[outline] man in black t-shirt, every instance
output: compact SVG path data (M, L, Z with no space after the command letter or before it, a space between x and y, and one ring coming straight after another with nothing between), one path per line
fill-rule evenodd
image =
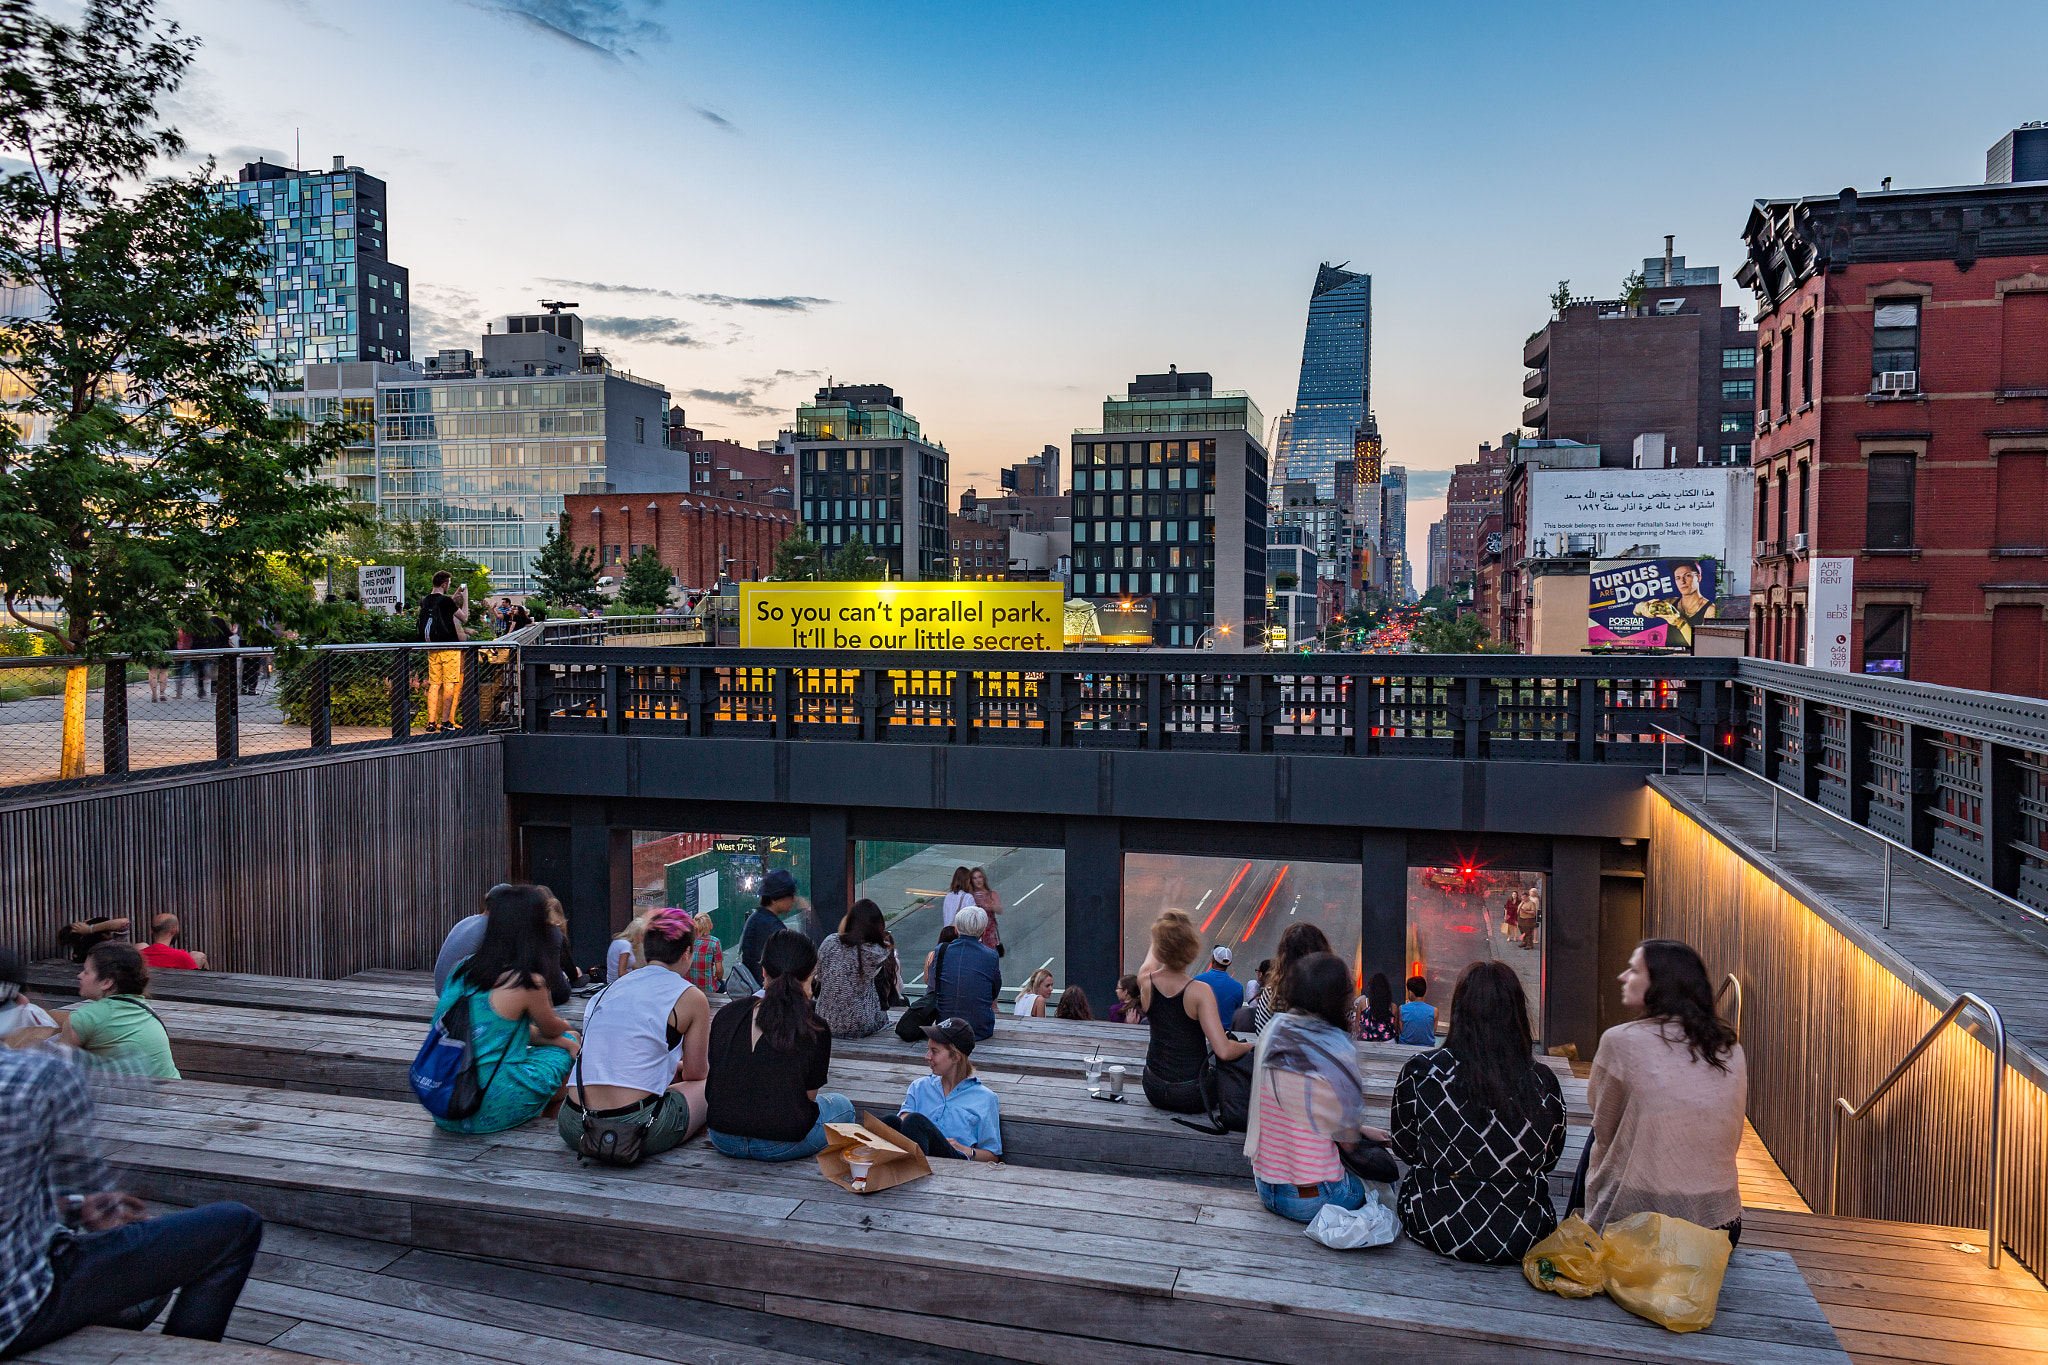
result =
M462 627L468 617L467 584L449 592L453 576L446 570L437 572L432 579L433 592L423 601L418 624L422 641L431 645L460 643L465 637ZM433 649L428 652L428 679L425 729L454 728L456 703L460 692L462 651L454 649Z

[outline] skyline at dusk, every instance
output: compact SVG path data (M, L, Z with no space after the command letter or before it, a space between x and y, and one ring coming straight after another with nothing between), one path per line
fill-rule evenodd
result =
M1390 462L1411 470L1410 556L1426 564L1427 525L1441 514L1445 470L1519 423L1521 338L1543 323L1556 281L1604 297L1672 232L1678 252L1732 281L1752 200L1857 186L1973 184L1992 140L2045 110L2025 101L2021 47L1979 48L1964 24L1914 38L1927 60L1966 60L1984 75L1908 120L1876 116L1868 81L1898 40L1881 4L1846 31L1818 12L1780 20L1784 42L1827 42L1832 60L1801 77L1801 137L1778 138L1736 77L1755 60L1742 10L1709 6L1663 43L1635 10L1585 6L1560 19L1507 8L1419 15L1389 7L1142 7L967 11L938 6L771 5L735 11L629 0L367 0L344 13L304 0L180 0L166 10L206 43L170 116L226 177L257 156L315 166L339 154L390 184L390 256L412 270L416 354L473 343L485 320L551 297L578 300L592 338L629 369L665 384L694 427L747 444L770 437L824 380L889 383L955 458L951 495L1099 420L1100 401L1141 371L1205 369L1276 417L1294 401L1308 293L1323 260L1373 275L1374 404Z

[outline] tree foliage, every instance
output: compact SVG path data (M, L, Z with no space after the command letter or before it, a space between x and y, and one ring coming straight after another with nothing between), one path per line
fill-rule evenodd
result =
M598 588L598 572L593 551L588 547L577 549L571 542L568 514L563 513L558 527L548 529L543 546L533 565L534 596L561 606L586 608L600 606L604 599Z
M823 580L831 563L827 548L800 532L784 539L776 545L773 558L772 574L775 579L783 581Z
M407 610L414 613L431 590L432 575L444 569L452 574L456 583L468 586L471 604L482 604L492 591L489 573L480 563L455 554L448 547L445 532L439 522L430 518L415 521L402 518L394 521L372 520L330 538L323 546L330 592L341 598L353 597L358 580L357 569L368 564L403 567ZM477 625L481 612L473 612L471 626Z
M1561 279L1550 297L1550 303L1553 311L1561 312L1568 306L1571 300L1570 283L1569 279Z
M836 581L867 582L886 581L890 569L887 561L873 554L862 537L856 535L851 538L834 553L826 573L827 578Z
M633 558L627 568L618 601L623 606L633 610L651 613L669 605L675 577L650 547Z
M1625 308L1634 308L1640 306L1645 295L1646 283L1644 274L1639 268L1625 276L1621 285L1620 301Z
M1471 612L1451 619L1433 612L1423 617L1411 637L1419 653L1456 654L1501 652L1500 648L1491 644L1491 637L1479 616Z
M0 600L13 620L47 634L58 651L78 656L163 650L179 621L214 612L252 627L304 625L313 605L304 590L323 538L363 521L363 513L313 476L348 443L342 422L311 424L273 411L259 392L283 378L253 350L268 262L256 213L208 199L213 163L184 176L148 178L153 167L184 150L177 131L157 124L157 103L179 88L198 42L154 20L151 0L93 0L72 25L42 15L29 0L0 0L0 152L27 165L0 182L0 358L0 564ZM21 611L28 598L58 598L61 621L46 625Z

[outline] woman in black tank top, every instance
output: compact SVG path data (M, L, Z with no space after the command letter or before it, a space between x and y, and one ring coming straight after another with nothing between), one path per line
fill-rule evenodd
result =
M1201 942L1185 912L1164 911L1151 927L1152 950L1138 973L1140 1001L1147 1014L1150 1039L1142 1081L1147 1100L1156 1108L1182 1113L1201 1113L1205 1108L1198 1079L1210 1050L1226 1061L1248 1053L1252 1045L1229 1037L1218 1014L1215 996L1207 983L1192 980L1185 970L1201 953Z

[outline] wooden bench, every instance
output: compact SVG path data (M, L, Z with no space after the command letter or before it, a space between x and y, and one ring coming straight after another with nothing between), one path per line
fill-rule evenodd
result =
M825 1181L811 1160L772 1166L726 1159L699 1140L630 1170L578 1166L543 1124L483 1139L437 1133L410 1104L190 1082L141 1082L104 1101L103 1130L118 1137L107 1154L136 1194L180 1204L239 1198L274 1222L631 1284L689 1298L759 1302L776 1312L1036 1362L1112 1359L1171 1365L1228 1357L1303 1365L1358 1358L1389 1361L1425 1352L1432 1362L1604 1360L1834 1365L1847 1359L1788 1255L1744 1248L1733 1255L1716 1323L1704 1333L1674 1334L1631 1316L1604 1298L1572 1302L1531 1289L1516 1267L1477 1267L1440 1258L1405 1240L1365 1252L1330 1252L1260 1207L1250 1190L971 1163L936 1162L933 1177L871 1197L852 1195Z
M148 1332L88 1326L16 1358L39 1365L322 1365L332 1357L315 1357L231 1340L215 1343Z
M1146 1103L1134 1064L1122 1105L1089 1098L1078 1066L1014 1068L1000 1058L1033 1060L1029 1046L1019 1043L996 1056L988 1043L974 1050L979 1076L1001 1099L1005 1155L1015 1164L1076 1171L1243 1181L1251 1174L1241 1135L1215 1136L1188 1128ZM154 1006L171 1033L175 1063L188 1079L271 1086L289 1090L411 1101L407 1072L424 1034L421 1023L158 1000ZM907 1044L889 1032L865 1040L835 1040L828 1088L875 1112L894 1112L911 1083L927 1072L921 1045ZM1586 1132L1583 1114L1569 1129L1566 1153L1551 1177L1554 1194L1566 1198ZM1369 1117L1383 1127L1388 1121L1394 1077L1382 1069L1367 1069Z

